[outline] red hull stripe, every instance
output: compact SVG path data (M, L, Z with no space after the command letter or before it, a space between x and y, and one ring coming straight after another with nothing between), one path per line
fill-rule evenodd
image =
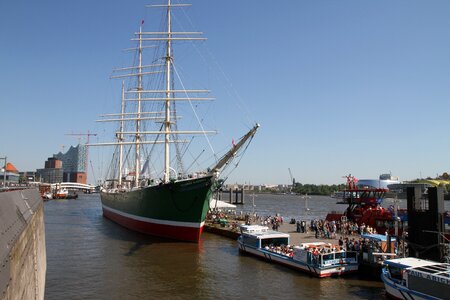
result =
M194 222L184 222L168 220L155 219L151 218L143 217L131 214L126 213L109 207L105 205L102 205L103 209L103 211L107 210L112 212L112 213L120 215L128 219L132 219L138 221L155 224L174 226L181 227L186 227L199 228L203 227L205 222L198 223Z
M153 223L149 221L144 221L136 219L136 215L131 218L127 217L123 212L115 213L118 211L113 209L103 206L103 214L106 218L110 219L119 224L123 226L132 230L147 234L152 235L168 238L185 241L198 242L200 238L201 234L203 230L203 226L199 227L171 225ZM185 222L174 222L178 224ZM203 221L201 224L203 225Z

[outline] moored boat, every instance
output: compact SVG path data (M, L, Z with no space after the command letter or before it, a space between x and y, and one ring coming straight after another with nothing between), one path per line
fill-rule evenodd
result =
M312 275L320 278L341 275L358 271L358 253L353 251L345 251L338 246L323 242L303 243L297 246L290 245L290 235L288 234L270 230L266 226L254 225L241 225L241 235L238 239L239 250L289 267Z
M57 188L53 194L53 198L56 199L66 199L68 197L69 193L67 189L63 188Z
M364 277L376 280L381 280L380 274L381 275L383 266L383 262L388 259L394 259L398 257L396 252L398 245L395 237L388 236L379 234L361 234L361 238L365 240L361 248L361 253L359 269L359 273ZM402 248L404 245L402 242Z
M381 206L386 194L389 190L385 188L375 188L371 186L357 186L358 179L351 175L346 176L347 180L347 187L344 191L342 201L348 204L348 206L344 213L338 212L331 212L327 214L326 221L337 221L348 220L356 223L359 225L369 226L375 229L377 233L385 234L387 232L392 235L401 235L403 231L407 226L407 215L406 210L397 208L396 205L392 205L387 209Z
M110 175L101 189L101 199L104 216L127 228L144 233L173 239L197 242L200 238L213 192L220 187L223 181L220 177L222 171L237 154L253 137L259 125L255 125L236 143L232 142L231 149L220 158L214 152L212 163L197 172L188 171L192 165L198 165L198 159L204 150L193 160L185 157L187 152L192 157L191 148L196 135L204 135L212 149L206 136L217 132L204 130L195 110L198 102L211 101L215 98L199 97L198 94L207 94L211 91L201 89L187 90L177 71L173 54L173 44L178 41L184 42L205 39L198 37L202 32L183 32L174 30L172 24L172 14L174 9L181 8L189 4L174 4L169 0L166 4L146 6L164 10L163 29L155 32L143 31L144 20L133 40L138 44L134 48L128 49L136 53L135 65L114 70L114 78L128 78L126 85L122 82L121 112L103 115L99 122L117 122L118 128L114 133L117 141L95 144L89 146L116 146ZM179 111L193 110L193 119L201 130L181 130L182 123ZM151 56L143 56L149 50L153 50ZM148 59L148 64L143 63Z
M445 263L441 263L415 258L409 257L384 261L384 266L382 274L382 279L385 285L386 293L391 297L398 299L409 299L413 300L420 299L450 299L450 264Z

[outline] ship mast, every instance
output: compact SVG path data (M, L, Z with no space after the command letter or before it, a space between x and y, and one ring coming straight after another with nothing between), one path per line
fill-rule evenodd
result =
M171 88L171 65L172 61L171 44L171 2L172 1L168 0L167 11L167 36L166 63L166 88L165 111L165 118L164 127L165 131L164 136L165 151L165 155L164 182L167 183L170 178L170 150L169 145L171 120L170 119L170 99L172 95Z
M184 131L172 127L180 116L174 116L174 101L188 102L192 105L191 101L209 101L215 98L199 96L204 93L209 94L210 90L196 89L185 89L181 82L181 89L175 89L174 80L178 74L173 58L173 41L202 41L207 39L202 37L193 37L193 35L202 35L202 32L177 32L172 25L172 12L174 8L190 6L190 4L172 4L173 0L167 0L166 4L145 5L148 7L162 8L167 11L165 30L161 32L143 32L143 20L140 25L139 31L134 33L137 37L130 40L138 42L137 48L131 48L126 50L137 50L137 57L138 63L133 66L115 69L112 72L119 72L109 78L134 77L137 81L136 86L126 91L122 82L122 111L118 114L109 114L101 115L101 119L96 122L120 122L120 130L116 132L116 141L92 144L88 146L110 146L119 145L119 173L118 184L120 188L123 184L122 175L124 167L124 160L123 147L130 146L134 147L134 155L130 155L133 161L135 177L132 186L136 188L140 186L141 163L140 155L145 144L164 144L164 156L162 181L166 183L170 182L170 143L185 143L189 141L172 136L199 134L203 135L216 134L216 131L208 131L204 129L197 115L193 112L202 130L192 130ZM160 64L143 65L143 49L154 47L145 43L150 43L161 42L165 44L165 48L161 58L164 62ZM217 162L213 169L215 173L227 164L237 152L253 135L257 127L252 130L221 159ZM161 89L144 89L144 80L147 76L165 72ZM145 110L144 103L157 102L163 105L162 111L149 112ZM154 131L145 131L143 122L149 122L162 123L162 128ZM135 111L126 113L125 102L136 102ZM134 124L134 130L125 130L125 124ZM157 136L152 140L147 138L143 139L144 136ZM133 140L125 141L127 136L134 136ZM149 68L160 68L160 69L145 71ZM116 119L112 116L121 116Z
M141 115L141 102L142 80L142 26L142 22L139 31L139 37L138 58L139 62L138 63L138 73L137 80L138 78L137 95L137 107L136 124L135 147L135 182L134 186L137 187L139 186L140 164L140 137Z
M118 135L119 147L119 171L118 184L119 188L122 188L122 182L123 162L123 143L122 145L123 139L124 116L125 110L125 98L124 81L122 81L122 99L121 112L120 131Z

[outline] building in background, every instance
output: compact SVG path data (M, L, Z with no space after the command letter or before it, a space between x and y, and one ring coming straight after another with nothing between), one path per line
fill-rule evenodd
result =
M63 182L63 174L62 161L53 157L50 157L45 163L45 168L43 169L38 169L37 172L39 175L41 182L48 183L58 183Z
M86 184L87 178L86 174L87 158L87 146L79 144L75 147L71 146L68 151L64 154L60 152L54 155L53 157L62 161L63 175L63 182L74 182Z
M34 171L26 171L24 172L19 172L20 177L19 181L21 182L19 183L25 183L34 182L39 180L39 175Z
M59 152L48 159L45 163L45 169L38 169L37 172L40 176L42 182L51 183L70 182L74 182L86 184L87 178L86 172L87 158L87 146L79 144L75 147L71 146L66 153Z
M8 162L5 167L0 168L0 186L13 186L19 183L19 176L20 178L19 172L15 167L13 164Z

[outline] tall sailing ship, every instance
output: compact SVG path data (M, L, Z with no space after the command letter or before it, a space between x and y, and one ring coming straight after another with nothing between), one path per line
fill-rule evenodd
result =
M175 4L168 0L167 4L146 6L164 10L163 30L154 32L143 31L143 22L132 40L138 43L136 47L128 50L135 51L135 65L113 70L113 78L127 78L130 82L127 87L122 81L121 112L102 115L100 122L116 122L119 128L115 133L116 140L112 142L94 144L90 146L115 146L114 157L118 162L111 164L111 178L107 179L101 191L103 215L117 223L130 229L148 234L180 240L197 242L200 238L212 195L219 188L223 181L220 177L221 172L240 151L246 148L256 132L259 125L254 126L221 157L217 159L207 168L198 172L188 172L180 160L193 140L194 135L209 135L217 132L204 130L203 125L199 125L200 130L179 130L179 107L182 103L193 109L194 104L214 99L200 96L211 92L207 90L186 90L183 83L176 83L180 80L173 56L173 43L180 41L204 40L199 32L179 32L172 29L172 10L190 5L179 3ZM155 50L150 64L144 63L144 51ZM155 147L163 146L163 158L155 154ZM163 170L159 173L152 172L154 166L159 164Z

